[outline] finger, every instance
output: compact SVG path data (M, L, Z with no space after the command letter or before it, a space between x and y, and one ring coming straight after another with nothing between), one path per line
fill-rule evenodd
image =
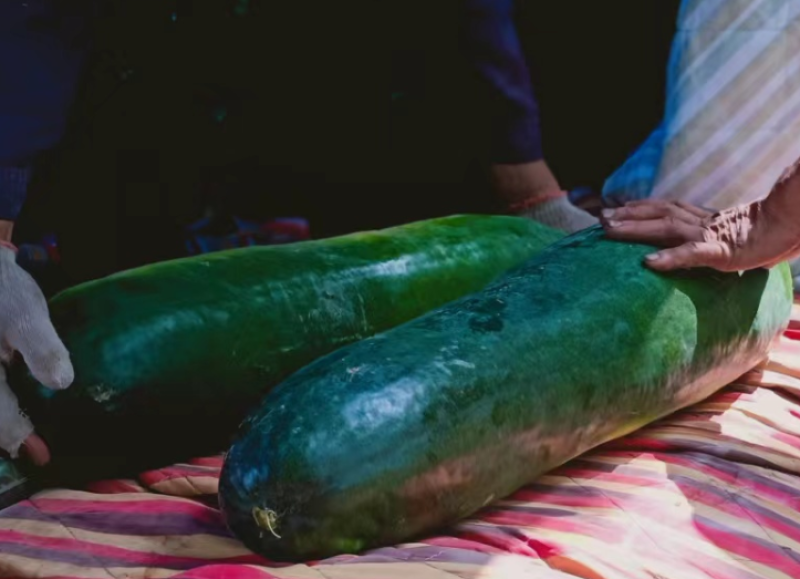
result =
M665 208L676 204L676 202L654 199L641 199L639 200L635 200L625 203L624 207L634 208L641 207L656 207Z
M725 244L715 241L709 242L690 242L677 247L663 250L646 257L645 261L648 267L660 271L671 271L679 269L687 269L701 267L709 267L723 271L733 271L728 265L730 261L730 251Z
M37 466L44 466L50 462L51 458L49 449L43 439L33 432L23 443L21 450L32 463Z
M8 344L22 355L30 371L38 381L49 388L59 390L67 388L72 382L74 378L74 371L68 351L54 329L47 313L30 312L29 315L22 315L17 318L17 324L7 332L7 338Z
M654 199L639 199L626 202L624 206L633 207L651 205L657 205L662 206L668 203L662 200Z
M603 212L603 217L608 221L637 221L667 218L671 218L680 220L690 224L700 224L705 216L700 216L676 204L670 203L660 203L652 202L647 204L630 205L614 210L607 210Z
M666 218L637 221L609 221L603 224L607 238L623 241L633 241L667 247L672 247L693 241L702 241L704 237L704 228L698 224L691 224L673 217Z
M675 203L684 210L702 219L705 219L714 215L715 212L711 210L693 205L682 201L679 201Z
M637 200L626 203L626 207L658 206L663 207L667 205L673 204L690 213L703 219L707 218L714 215L715 211L707 208L699 207L683 201L670 202L650 199L646 199L642 200Z
M22 444L33 434L34 428L29 418L21 412L17 398L7 383L5 368L0 365L0 447L13 458L17 458Z

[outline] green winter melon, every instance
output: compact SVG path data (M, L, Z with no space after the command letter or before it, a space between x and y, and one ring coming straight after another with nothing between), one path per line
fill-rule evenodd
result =
M732 274L704 271L665 275L646 269L641 262L653 247L608 241L599 226L566 238L483 289L400 326L341 349L306 366L274 389L244 424L228 454L220 483L220 501L230 529L250 548L273 560L302 561L404 542L460 520L587 450L707 397L759 363L788 322L793 298L788 266Z
M245 413L276 383L313 360L340 347L412 319L436 307L477 290L562 237L560 233L527 219L499 216L453 216L383 230L281 246L255 247L199 256L142 267L72 288L53 298L50 305L53 322L71 354L76 374L75 383L65 391L53 392L35 383L22 364L16 367L11 383L52 452L53 462L47 473L60 482L123 475L225 449Z

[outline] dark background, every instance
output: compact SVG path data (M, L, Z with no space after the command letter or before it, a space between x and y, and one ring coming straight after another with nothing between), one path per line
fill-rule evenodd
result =
M545 154L565 187L590 186L601 188L604 181L650 133L661 120L663 114L667 64L680 2L676 0L659 1L611 0L604 2L568 0L544 2L520 2L523 9L520 25L543 113Z
M457 0L406 0L323 2L318 0L193 2L187 1L119 0L105 3L88 35L96 42L64 142L42 162L19 229L24 236L56 230L68 277L73 283L151 261L181 256L183 249L183 228L212 206L218 215L234 214L255 219L298 215L308 218L315 238L461 211L491 210L480 158L487 130L479 86L459 58ZM597 189L658 123L662 114L667 61L679 0L547 1L521 0L518 24L541 107L546 158L564 187L590 186Z

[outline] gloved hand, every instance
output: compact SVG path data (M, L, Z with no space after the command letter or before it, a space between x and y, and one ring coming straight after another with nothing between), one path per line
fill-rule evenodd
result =
M629 203L622 208L605 210L601 219L607 235L611 239L644 242L667 248L647 257L646 264L653 269L663 271L699 267L708 267L727 272L740 271L762 267L771 267L798 255L800 251L800 227L791 214L786 215L767 209L761 201L715 213L688 204L648 200Z
M572 233L596 225L599 221L589 213L575 206L569 201L567 192L562 191L556 179L544 161L536 161L520 164L496 164L492 166L491 173L494 190L500 200L508 206L511 214L528 218L553 228Z
M16 249L8 242L0 242L0 363L0 447L16 459L22 447L32 461L40 465L49 462L49 452L43 441L35 434L33 425L28 417L21 412L17 398L9 387L5 366L11 361L14 351L19 352L35 378L45 386L59 390L67 388L73 382L74 372L67 349L58 336L50 320L47 304L43 294L31 276L16 263Z

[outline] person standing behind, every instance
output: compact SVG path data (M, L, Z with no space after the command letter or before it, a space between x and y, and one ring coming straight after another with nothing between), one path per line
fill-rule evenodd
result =
M485 100L492 109L482 112L490 117L490 146L492 182L497 195L511 212L571 233L596 224L597 220L588 213L572 205L545 161L542 144L540 113L515 23L515 0L465 0L464 5L465 14L463 19L465 55L484 83Z

